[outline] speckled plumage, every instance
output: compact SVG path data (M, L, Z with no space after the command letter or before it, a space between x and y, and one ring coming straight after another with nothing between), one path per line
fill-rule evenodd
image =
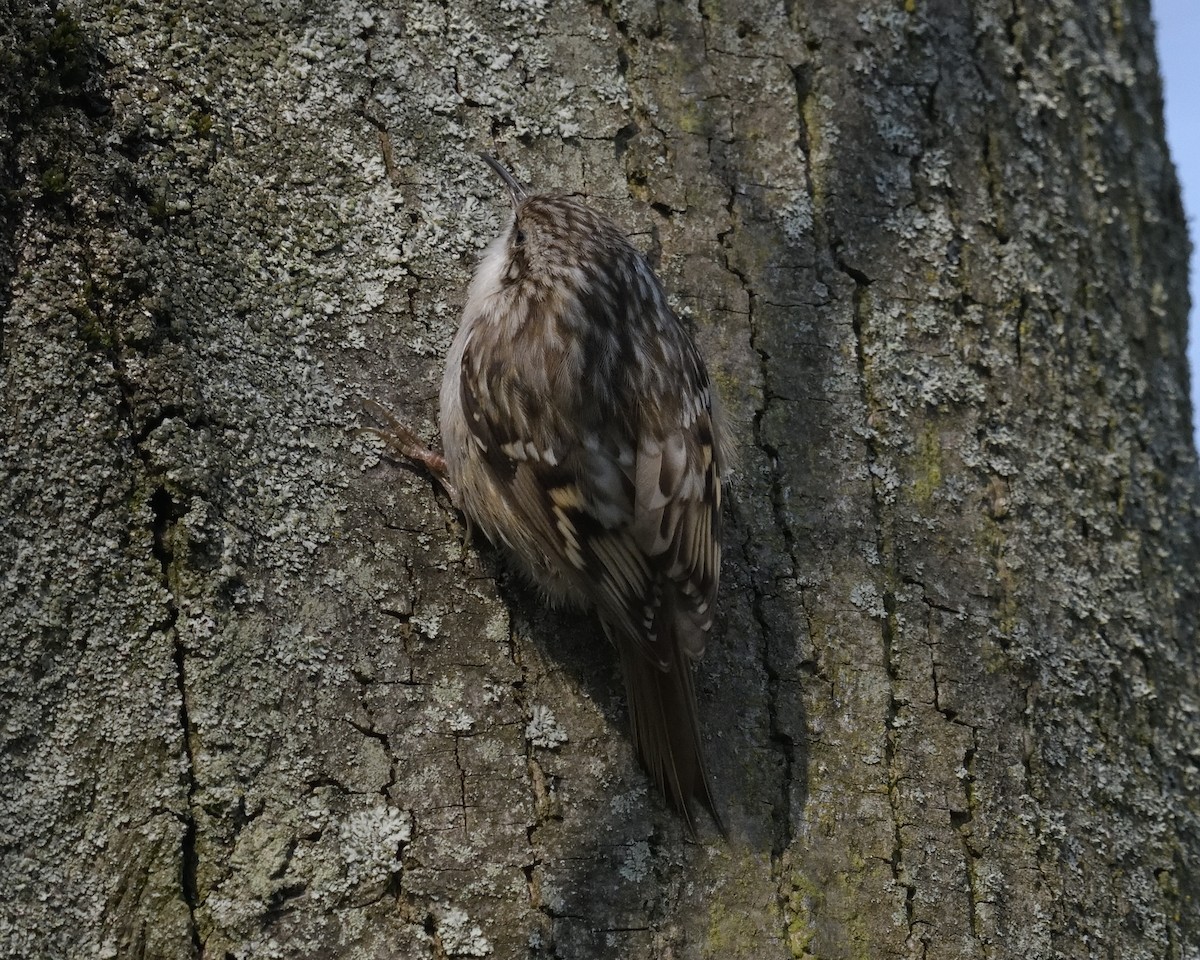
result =
M528 194L500 164L485 157L507 182L515 209L512 222L484 253L469 290L461 324L448 359L441 392L441 423L447 468L462 508L553 599L593 606L620 654L629 698L635 749L664 792L692 825L687 801L695 796L715 813L703 763L690 662L701 654L712 623L719 581L722 477L727 451L717 401L697 346L669 306L654 272L611 220L572 198Z

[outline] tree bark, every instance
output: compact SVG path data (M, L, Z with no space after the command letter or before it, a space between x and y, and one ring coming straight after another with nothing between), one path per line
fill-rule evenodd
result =
M665 957L1194 958L1200 950L1200 502L1185 370L1187 238L1169 156L1147 2L655 2L635 0L365 4L46 4L0 1L0 431L0 637L0 953L17 957ZM633 762L615 656L588 615L547 609L479 542L425 475L384 461L359 427L361 398L380 401L433 440L441 367L476 254L505 219L504 191L473 154L497 148L535 188L579 193L623 223L651 258L705 347L740 441L740 472L731 490L721 619L696 676L715 790L730 836L704 823L694 842Z

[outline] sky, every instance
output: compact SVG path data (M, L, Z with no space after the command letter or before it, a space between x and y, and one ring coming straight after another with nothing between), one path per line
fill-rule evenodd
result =
M1200 448L1200 419L1195 415L1200 403L1200 311L1200 265L1198 225L1200 214L1200 60L1196 46L1200 36L1200 3L1195 0L1152 0L1152 11L1157 27L1157 41L1160 65L1164 83L1167 139L1181 185L1192 245L1190 284L1192 307L1190 319L1188 352L1191 372L1192 405L1196 444Z

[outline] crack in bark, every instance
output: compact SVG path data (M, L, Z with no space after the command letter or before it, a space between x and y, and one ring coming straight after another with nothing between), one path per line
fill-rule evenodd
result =
M198 876L197 825L194 810L194 796L196 791L195 760L191 742L193 729L189 713L186 662L187 651L177 627L179 609L172 581L172 570L175 560L169 537L172 527L180 520L180 509L166 489L160 485L151 496L149 504L152 517L152 551L161 568L162 580L168 595L167 605L168 617L164 631L172 636L176 683L180 699L179 722L186 765L186 805L183 815L184 832L181 842L181 891L189 916L189 930L193 948L198 956L203 956L203 944L200 937L196 914L199 906Z
M185 806L180 818L183 828L180 844L180 892L188 913L188 933L195 956L202 957L204 950L197 919L200 901L198 877L199 870L198 835L194 798L197 790L196 767L192 738L194 730L188 706L187 649L178 628L180 608L175 582L178 572L172 536L185 513L185 504L177 501L161 471L143 445L152 433L169 418L176 417L191 428L205 419L200 411L190 416L185 408L174 404L163 404L139 426L137 397L139 390L137 382L128 375L124 352L145 353L118 340L105 345L102 354L106 357L117 392L116 414L128 431L129 442L145 473L145 483L155 485L146 502L150 517L149 527L151 555L158 565L165 595L166 616L152 627L171 640L175 683L179 696L178 724L185 763ZM94 296L96 284L89 251L84 249L82 263L86 279L84 296L86 308L97 325L111 330L115 323L105 315L104 305Z
M546 785L545 774L533 753L533 745L527 731L523 739L530 790L534 801L533 820L526 828L526 839L530 849L530 861L521 868L525 878L530 907L544 918L543 932L550 957L557 956L555 945L553 924L554 914L542 898L540 871L544 862L536 836L542 824L553 817L552 803ZM520 672L520 677L511 684L514 701L526 723L525 731L533 716L526 692L528 681L528 669L519 655L515 624L509 613L507 643L510 661Z
M884 719L888 801L893 821L893 848L890 862L893 879L905 892L905 914L910 939L915 932L914 909L916 886L907 872L904 860L904 843L901 829L902 817L899 801L899 780L897 772L896 736L898 713L902 703L896 695L898 676L894 653L897 631L895 592L888 585L897 582L898 576L896 560L884 513L884 502L875 468L881 456L875 432L871 430L864 438L870 488L872 521L875 532L875 547L884 580L882 592L883 614L880 623L883 665L890 687ZM854 282L851 318L861 402L870 424L880 407L873 394L866 347L866 298L871 279L841 259L836 241L832 246L837 269Z
M772 859L776 866L784 852L790 848L793 838L792 826L791 792L795 760L795 745L792 737L782 730L779 720L780 676L771 657L771 630L764 606L768 594L756 578L751 577L752 597L751 610L762 638L763 662L768 682L767 706L770 731L770 741L780 753L783 769L780 793L774 812L775 838L772 849ZM747 283L750 307L751 346L759 354L764 380L764 409L755 412L752 429L755 445L763 451L770 465L769 494L774 521L783 538L787 555L795 570L794 535L790 529L783 507L784 499L782 478L778 468L779 452L762 434L762 419L770 402L765 388L770 356L755 345L754 294Z
M988 941L982 936L980 910L981 903L978 871L982 854L972 846L972 829L978 804L975 788L975 759L979 748L976 728L968 725L972 735L972 742L963 755L963 784L967 807L966 811L957 822L953 811L951 815L951 824L958 830L965 855L965 870L968 899L968 916L971 936L978 943L985 958L992 956Z
M771 745L779 752L782 768L779 795L773 805L773 840L771 852L772 874L776 884L775 895L784 929L783 938L787 942L791 910L789 906L791 892L785 878L788 855L794 839L791 795L796 761L794 739L780 728L779 707L781 677L772 660L771 631L764 605L769 594L755 577L751 576L751 612L762 640L762 661L767 677L767 708ZM763 420L774 398L770 392L771 356L760 344L755 307L757 297L753 282L730 258L727 246L724 267L736 278L747 295L747 321L750 347L758 357L763 387L763 407L754 412L751 431L754 444L763 454L768 465L768 494L774 522L783 539L785 554L793 572L797 569L794 534L787 520L779 451L763 434ZM736 195L732 190L726 211L733 217ZM718 238L724 247L733 227Z
M149 349L125 342L104 303L96 294L98 285L89 248L82 249L81 265L85 280L78 319L92 331L100 355L106 359L117 394L115 409L117 419L126 427L129 444L144 470L144 484L153 486L145 504L149 512L150 551L159 568L165 598L166 616L151 627L171 640L175 684L180 697L178 724L184 757L185 801L183 813L176 813L184 828L180 843L180 893L188 912L188 934L195 957L202 957L204 950L196 915L200 905L198 835L194 798L197 790L196 767L192 743L194 729L188 708L187 649L178 628L180 608L175 582L179 569L171 537L186 512L185 503L176 500L160 467L156 466L144 445L151 434L169 418L177 418L190 428L209 425L202 411L191 412L180 404L158 404L153 414L139 423L138 404L139 382L129 375L125 354L149 356Z

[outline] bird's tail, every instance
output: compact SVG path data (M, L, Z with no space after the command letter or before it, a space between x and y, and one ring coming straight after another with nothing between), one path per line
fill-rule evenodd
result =
M674 641L670 646L670 659L665 669L627 640L617 641L627 693L634 750L670 804L678 810L693 837L695 829L689 803L694 797L708 810L721 833L726 833L711 793L701 745L697 707L690 660ZM659 636L660 641L676 638Z

